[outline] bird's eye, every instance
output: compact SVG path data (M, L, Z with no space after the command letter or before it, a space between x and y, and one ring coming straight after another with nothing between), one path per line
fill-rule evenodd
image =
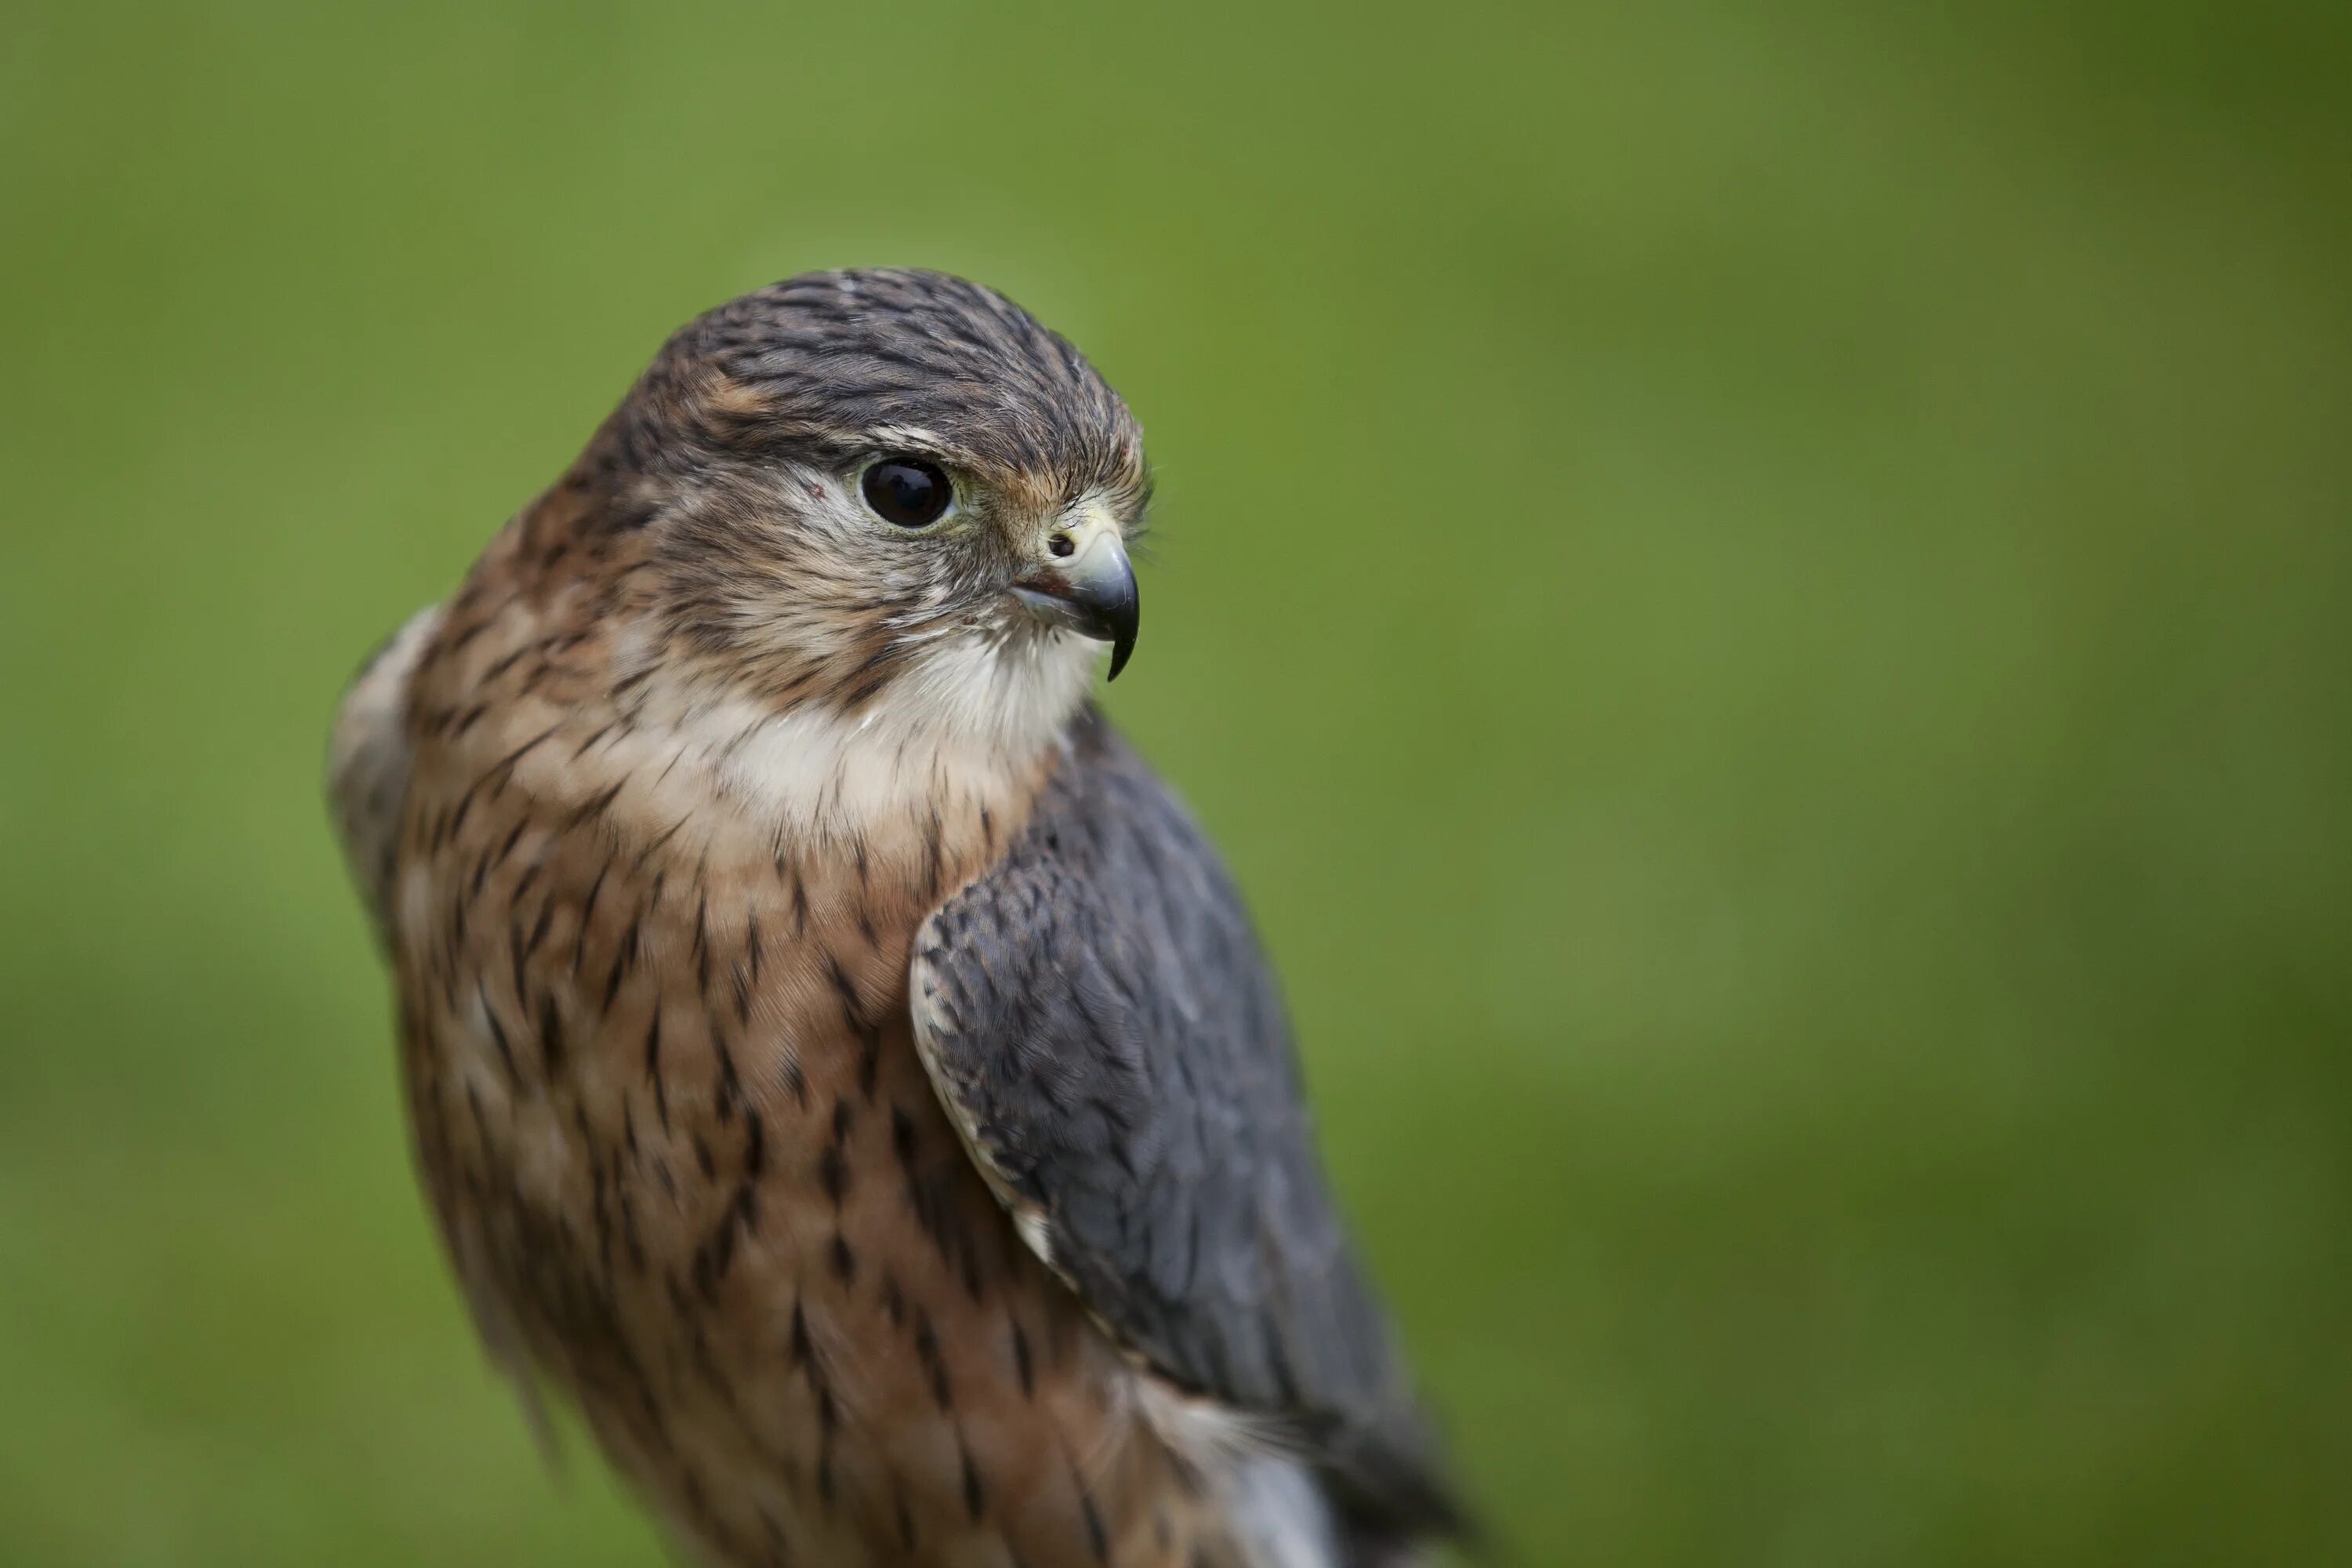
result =
M946 474L931 462L911 458L887 458L867 468L862 479L862 492L868 506L885 521L909 530L927 526L943 516L953 500L953 489Z

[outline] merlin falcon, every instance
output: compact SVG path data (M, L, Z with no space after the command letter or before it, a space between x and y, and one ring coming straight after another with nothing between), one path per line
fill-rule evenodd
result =
M331 804L395 975L402 1079L423 1184L482 1337L526 1395L557 1390L698 1561L830 1568L1384 1568L1414 1563L1463 1525L1393 1333L1349 1244L1316 1152L1282 1001L1231 878L1184 809L1091 702L1094 659L1107 642L1115 678L1136 642L1139 601L1128 553L1149 500L1139 426L1085 357L998 292L934 272L863 269L802 276L721 305L676 333L562 478L496 535L457 595L404 626L343 699L331 756Z

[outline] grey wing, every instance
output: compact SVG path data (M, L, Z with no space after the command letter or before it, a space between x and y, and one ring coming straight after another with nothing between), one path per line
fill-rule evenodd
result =
M442 607L435 605L415 614L364 666L347 689L338 710L329 754L328 794L347 861L382 935L390 928L394 858L410 768L411 746L407 725L408 694L416 662L442 619Z
M1087 714L1027 827L1002 861L947 901L919 933L912 979L918 1041L938 1092L1025 1237L1117 1337L1172 1384L1261 1419L1313 1462L1360 1529L1414 1535L1459 1526L1389 1324L1353 1253L1316 1153L1284 1007L1235 888L1212 847L1160 780L1099 715Z

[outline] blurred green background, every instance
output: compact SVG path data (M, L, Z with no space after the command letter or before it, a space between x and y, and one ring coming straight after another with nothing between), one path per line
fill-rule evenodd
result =
M1644 7L1148 8L25 5L0 23L0 1558L29 1563L654 1563L656 1539L583 1449L557 1484L476 1351L410 1185L380 971L326 832L316 780L331 705L354 663L563 465L670 327L719 299L813 265L919 262L995 281L1087 348L1141 413L1162 479L1149 642L1110 705L1193 800L1236 864L1289 982L1337 1172L1481 1496L1522 1565L2352 1562L2352 118L2344 6L1664 5Z

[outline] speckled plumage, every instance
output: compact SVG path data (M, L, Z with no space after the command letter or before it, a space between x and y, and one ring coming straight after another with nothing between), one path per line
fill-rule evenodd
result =
M1393 1563L1454 1517L1382 1319L1351 1258L1312 1153L1279 1002L1223 871L1173 801L1086 703L1091 643L1024 612L1013 582L1060 589L1054 557L1075 533L1131 534L1146 494L1139 431L1085 360L998 295L938 274L872 272L801 278L723 306L677 334L569 474L496 539L455 599L405 626L346 698L331 765L340 826L394 960L408 1109L433 1209L487 1342L527 1383L543 1377L578 1404L601 1444L692 1547L715 1563L1322 1567ZM881 453L915 453L955 475L956 507L934 530L897 533L857 506L857 465Z

